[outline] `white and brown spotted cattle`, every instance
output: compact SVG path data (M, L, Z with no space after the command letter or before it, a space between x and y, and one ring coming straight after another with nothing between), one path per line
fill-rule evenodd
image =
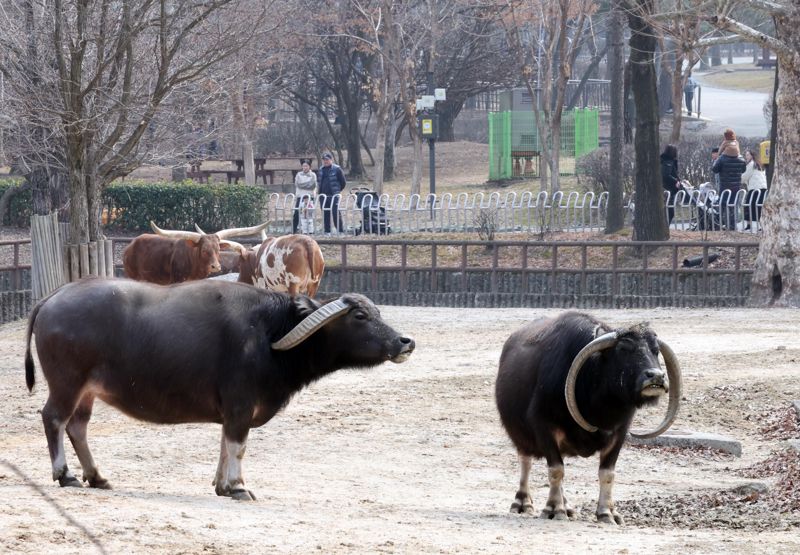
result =
M325 264L321 249L316 241L306 235L295 234L266 239L260 246L249 250L242 255L239 267L239 281L274 291L286 292L292 295L305 294L313 297L319 287Z

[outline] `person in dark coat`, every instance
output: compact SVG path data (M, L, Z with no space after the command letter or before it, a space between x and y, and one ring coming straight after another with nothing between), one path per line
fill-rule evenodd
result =
M747 167L745 160L739 154L738 142L737 144L729 144L724 148L720 147L721 154L714 163L712 171L719 175L720 191L720 202L722 218L722 225L729 230L736 230L736 218L734 200L741 187L742 177Z
M665 191L669 192L669 199L667 200L668 212L668 225L670 225L674 217L675 207L674 209L677 192L683 188L678 175L677 147L669 143L660 156L661 166L662 185Z
M323 166L319 169L317 177L318 181L318 194L326 196L323 205L323 225L325 234L329 234L331 230L331 217L333 220L334 224L339 232L344 232L344 227L338 210L340 197L338 196L344 189L346 185L346 180L343 172L339 165L334 164L330 153L325 153L322 157Z

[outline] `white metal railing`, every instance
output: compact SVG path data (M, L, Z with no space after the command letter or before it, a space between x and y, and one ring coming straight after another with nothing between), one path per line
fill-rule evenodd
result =
M495 192L395 195L354 192L329 198L319 194L313 201L313 207L304 213L313 223L304 230L317 235L325 233L324 219L331 218L334 203L338 200L338 211L346 234L389 232L478 232L482 225L492 225L496 232L599 231L604 228L608 203L608 193L557 192L552 195L546 192ZM667 214L673 208L672 229L717 231L724 227L726 214L730 213L740 230L744 227L746 191L738 191L734 196L727 190L718 196L713 190L701 188L678 192L674 197L664 191ZM291 233L296 200L295 194L272 193L269 198L270 233L275 234ZM627 223L631 222L636 203L629 200L626 204ZM763 195L755 199L751 212L760 213L764 200ZM340 234L331 220L330 233ZM759 225L753 224L750 231L755 233Z

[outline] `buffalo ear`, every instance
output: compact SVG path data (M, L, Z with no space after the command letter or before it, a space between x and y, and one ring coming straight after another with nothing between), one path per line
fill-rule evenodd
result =
M322 306L322 304L305 295L298 295L293 298L294 303L297 310L300 315L305 318L314 312Z

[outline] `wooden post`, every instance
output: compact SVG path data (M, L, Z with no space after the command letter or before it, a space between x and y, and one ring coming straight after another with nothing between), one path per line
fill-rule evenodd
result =
M78 245L72 244L68 246L69 257L70 271L70 281L76 281L80 279L80 266L79 249Z
M114 260L113 243L111 239L107 239L103 241L103 245L105 253L106 269L106 277L115 277L115 269Z
M97 240L97 250L98 272L98 276L103 277L107 276L106 265L106 261L104 244L104 240Z
M89 275L97 276L99 268L98 253L98 245L96 241L92 241L87 244L88 258L88 267Z
M78 245L79 251L79 277L81 278L89 275L89 262L88 243L83 243Z

